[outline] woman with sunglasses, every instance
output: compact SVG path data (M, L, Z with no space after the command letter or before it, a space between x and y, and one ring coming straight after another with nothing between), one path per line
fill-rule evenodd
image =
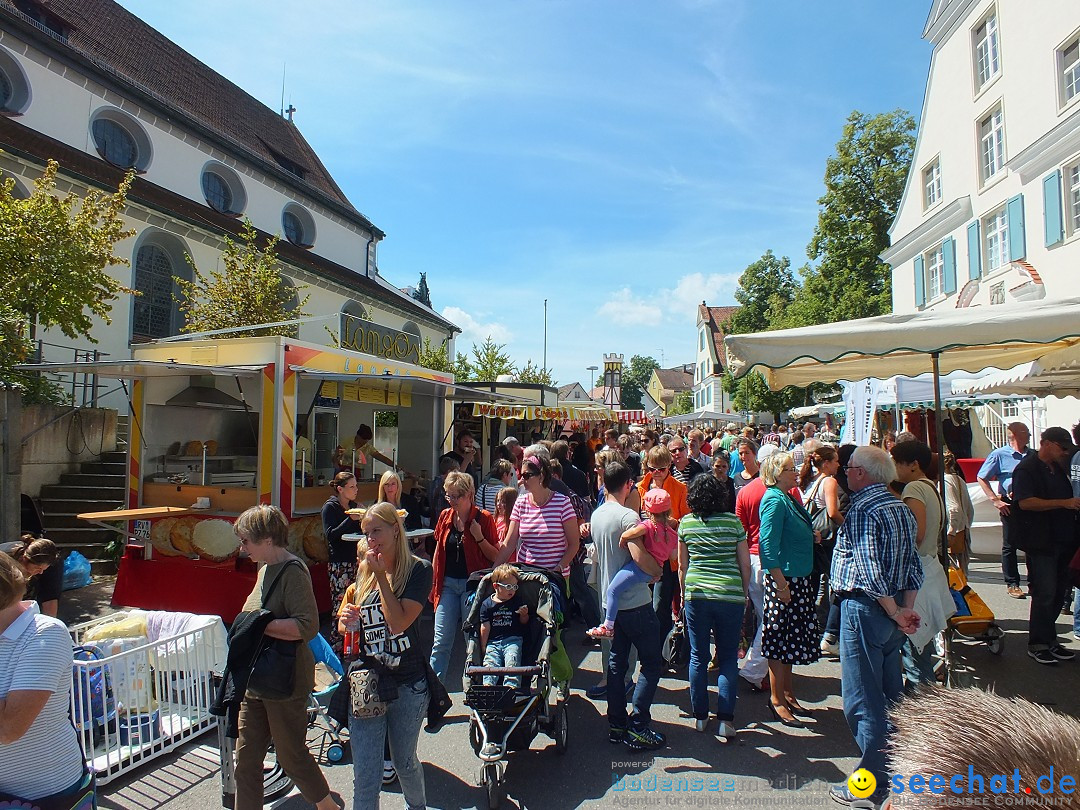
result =
M506 562L516 551L518 561L562 573L564 577L568 574L570 564L580 545L579 525L569 497L550 488L552 477L550 462L539 455L530 455L524 459L520 476L526 491L515 503L506 540L495 561L496 565Z
M432 584L430 600L435 608L434 640L430 660L431 667L444 682L454 646L461 633L461 626L465 613L466 586L471 573L490 567L500 548L496 524L491 513L475 506L473 476L458 470L447 474L444 484L446 507L442 510L435 528L435 546L432 558Z

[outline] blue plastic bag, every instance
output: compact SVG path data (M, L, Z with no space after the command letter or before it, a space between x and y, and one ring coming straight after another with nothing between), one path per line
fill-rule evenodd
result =
M63 580L62 589L65 591L84 587L90 584L91 578L91 565L88 559L78 551L72 550L63 562Z

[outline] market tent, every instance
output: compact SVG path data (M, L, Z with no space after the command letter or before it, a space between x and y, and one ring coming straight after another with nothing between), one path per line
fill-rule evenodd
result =
M960 370L973 372L1036 360L1052 350L1080 347L1080 297L1054 301L1043 301L1021 307L989 306L891 315L792 329L724 337L729 368L738 379L757 366L773 391L787 386L898 375L915 376L930 369L929 357L938 354L941 373Z
M723 421L744 421L744 417L740 415L724 413L703 408L692 412L664 418L662 421L665 426L670 425L683 424L700 421L712 421L716 422Z
M1071 347L1065 350L1050 353L1039 359L1020 364L1012 368L987 375L979 379L953 381L953 391L957 393L1010 395L1042 397L1049 396L1080 396L1080 351Z

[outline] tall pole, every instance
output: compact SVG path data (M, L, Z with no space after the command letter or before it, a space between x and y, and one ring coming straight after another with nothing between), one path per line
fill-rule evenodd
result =
M543 354L543 370L547 371L547 308L548 300L544 298L544 331Z

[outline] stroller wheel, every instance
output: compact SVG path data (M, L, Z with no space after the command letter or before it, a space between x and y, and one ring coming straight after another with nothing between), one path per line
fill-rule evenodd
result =
M326 754L327 760L331 763L335 764L339 763L344 759L345 755L344 745L339 742L333 742L327 749Z
M988 649L991 654L996 655L1002 654L1004 647L1004 636L1000 636L990 639L987 643Z
M497 810L502 804L505 794L504 787L500 779L499 766L495 763L491 763L484 766L484 779L486 787L488 799L488 803L490 810Z
M474 751L474 754L478 756L481 749L482 741L479 725L475 719L470 719L469 730L469 735L470 743Z
M568 714L567 707L565 702L560 701L556 706L553 715L550 735L554 741L556 753L563 754L567 750L568 736Z

